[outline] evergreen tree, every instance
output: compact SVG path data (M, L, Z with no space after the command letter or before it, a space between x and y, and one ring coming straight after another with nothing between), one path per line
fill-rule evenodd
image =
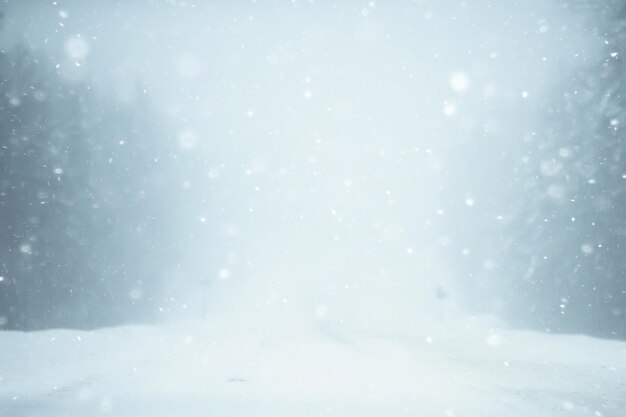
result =
M569 332L587 332L608 337L626 337L626 259L623 255L626 248L626 139L624 127L626 120L626 68L623 59L626 54L626 1L616 2L575 2L573 6L590 10L598 8L596 36L604 42L603 59L565 78L556 97L547 108L548 128L539 134L529 137L525 144L525 155L516 171L523 200L504 233L511 236L503 253L503 292L509 292L507 299L509 317L523 321L529 318L534 326Z
M147 99L121 105L115 100L93 94L87 84L63 82L50 65L22 45L11 51L0 53L0 289L0 326L12 329L34 329L52 327L93 327L131 321L152 320L161 300L160 285L165 276L165 269L175 255L173 231L169 226L175 217L164 200L174 198L174 181L169 172L174 155L168 147L171 142Z

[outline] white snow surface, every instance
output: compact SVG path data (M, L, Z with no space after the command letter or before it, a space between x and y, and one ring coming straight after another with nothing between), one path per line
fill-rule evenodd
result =
M556 335L508 329L495 319L474 317L444 322L426 322L406 334L382 334L338 332L322 327L273 333L222 318L213 320L179 323L158 327L130 326L89 331L63 330L0 333L0 416L20 417L129 416L138 417L183 416L356 416L438 416L451 417L474 416L626 416L626 343L575 335Z

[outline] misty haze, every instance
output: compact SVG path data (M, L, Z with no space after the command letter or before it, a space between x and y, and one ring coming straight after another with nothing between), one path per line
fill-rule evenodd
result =
M396 1L268 0L229 1L177 0L86 1L2 0L0 10L0 417L373 416L483 417L532 416L620 417L626 415L626 154L626 0L400 0Z

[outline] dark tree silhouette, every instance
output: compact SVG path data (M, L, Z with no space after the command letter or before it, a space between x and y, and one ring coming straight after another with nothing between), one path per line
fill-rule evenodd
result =
M176 156L168 147L170 142L147 98L124 104L112 99L96 96L86 84L63 82L46 60L21 45L0 55L0 228L0 325L12 329L35 329L51 327L93 327L131 321L151 320L161 301L160 284L165 276L164 270L176 254L171 224L176 215L166 211L162 199L174 199L176 188L168 170Z
M626 123L626 68L623 59L626 53L626 1L604 2L569 2L572 7L590 12L597 10L588 23L605 45L602 59L566 77L546 110L549 128L527 140L524 145L525 159L516 169L517 183L521 184L520 193L524 198L504 233L512 236L504 247L502 276L510 318L529 317L534 326L569 332L587 332L606 337L626 337L626 259L623 255L626 248L626 139L624 127Z

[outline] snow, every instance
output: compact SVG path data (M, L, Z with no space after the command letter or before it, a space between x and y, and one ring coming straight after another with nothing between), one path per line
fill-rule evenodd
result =
M425 322L412 332L397 334L338 333L323 327L302 328L276 332L221 317L210 321L180 323L159 327L130 326L92 331L56 330L29 333L7 332L0 333L0 416L152 416L427 416L623 416L626 410L626 343L572 335L554 335L508 329L491 318L468 318L445 322Z
M446 102L444 103L443 112L445 116L454 116L456 113L457 109L455 104L450 102Z
M89 53L89 46L87 42L82 38L78 36L74 36L67 39L65 46L66 51L69 57L75 60L84 60Z
M183 149L191 149L195 148L199 141L198 135L194 131L190 130L186 130L181 132L178 137L178 141L180 145Z
M469 87L470 83L470 77L465 73L460 71L456 71L450 76L449 83L452 89L457 92L462 92L466 91Z

